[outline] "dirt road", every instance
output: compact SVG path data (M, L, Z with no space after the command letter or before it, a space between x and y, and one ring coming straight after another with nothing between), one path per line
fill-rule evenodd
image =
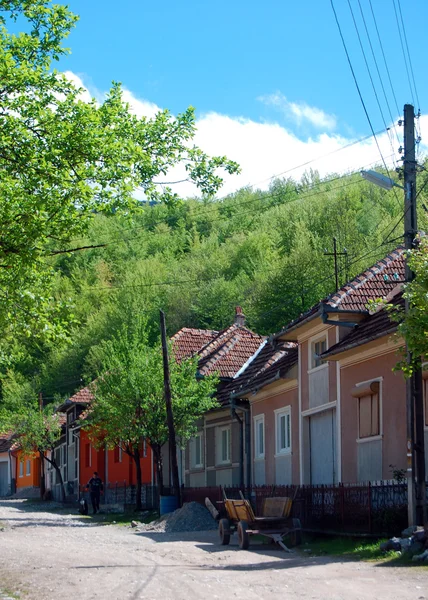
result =
M239 550L235 541L226 549L218 545L216 532L176 534L142 534L128 528L111 525L102 526L80 521L79 516L44 512L17 500L0 502L0 584L0 590L20 592L20 597L37 600L91 600L99 598L111 600L133 599L168 600L221 599L232 598L249 600L260 599L363 600L372 599L428 600L428 570L385 566L296 555L287 555L283 551L254 545L248 552Z

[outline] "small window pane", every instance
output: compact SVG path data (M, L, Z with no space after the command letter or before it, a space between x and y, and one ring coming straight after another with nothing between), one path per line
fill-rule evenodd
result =
M196 436L195 441L195 465L200 465L201 463L201 438L200 436Z
M259 454L262 455L264 454L264 426L263 421L260 421L259 424Z

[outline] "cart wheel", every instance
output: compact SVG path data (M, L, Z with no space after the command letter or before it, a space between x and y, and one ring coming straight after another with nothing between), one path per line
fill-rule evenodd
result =
M237 529L239 545L241 549L248 549L250 544L250 542L249 535L247 530L248 528L248 524L246 521L242 520L240 521L239 521Z
M293 518L292 521L293 528L296 529L290 535L291 542L292 546L296 546L301 545L302 541L302 537L301 524L300 520L297 518Z
M219 520L219 533L220 541L221 545L228 545L230 542L230 523L228 519L224 518Z

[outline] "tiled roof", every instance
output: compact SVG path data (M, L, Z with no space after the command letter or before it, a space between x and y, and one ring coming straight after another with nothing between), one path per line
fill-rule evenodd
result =
M7 452L12 446L14 442L14 434L11 432L6 432L8 433L0 434L0 453Z
M352 330L348 335L322 355L323 357L327 358L332 356L382 337L390 335L397 330L397 322L391 320L387 310L381 309L370 315ZM390 302L394 306L404 308L404 300L401 292Z
M284 376L298 361L298 355L297 344L269 339L264 342L260 345L257 353L253 356L240 374L223 388L219 392L217 396L219 402L223 404L229 401L231 394L235 397L244 397L251 391L255 392L276 379Z
M221 378L231 379L245 363L257 350L263 338L240 324L234 323L223 331L205 330L184 328L172 337L173 349L178 360L196 355L198 356L198 373L203 376L218 372Z
M340 289L318 303L285 327L277 336L284 332L293 330L304 322L312 319L323 311L328 312L346 311L364 313L368 314L367 305L369 300L386 297L397 284L404 281L405 273L404 248L399 247L346 284Z
M75 403L78 404L88 404L93 400L94 396L89 387L85 387L80 390L74 394L74 395L69 398L69 402Z
M200 359L198 363L198 370L200 375L207 375L214 372L218 372L221 378L232 378L241 368L250 357L257 351L263 338L259 335L240 325L234 324L222 332L199 352Z
M219 333L218 331L210 330L205 330L189 328L183 328L171 338L175 355L178 360L191 357L215 338Z

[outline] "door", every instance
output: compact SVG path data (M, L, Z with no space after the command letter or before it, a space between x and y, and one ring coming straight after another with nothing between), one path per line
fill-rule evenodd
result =
M330 484L336 482L335 463L336 442L335 409L316 414L311 416L309 425L310 435L310 454L311 484Z
M8 470L8 463L6 462L0 462L0 497L5 496L7 495L9 491Z

